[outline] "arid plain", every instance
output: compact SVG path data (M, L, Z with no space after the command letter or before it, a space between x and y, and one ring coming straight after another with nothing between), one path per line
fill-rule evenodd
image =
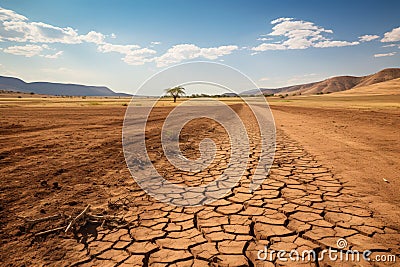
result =
M318 253L327 248L337 248L336 239L345 238L349 248L360 250L370 249L373 254L395 255L398 262L400 253L400 179L399 175L400 157L400 89L392 85L389 90L371 94L370 89L334 93L326 95L275 97L268 98L275 120L277 132L276 155L270 174L261 187L253 195L244 189L254 170L253 161L249 161L247 173L229 195L214 203L201 207L185 208L170 206L147 196L134 182L126 166L122 150L121 133L125 110L129 99L47 97L25 94L1 94L0 99L0 120L1 142L0 153L1 241L0 264L4 266L26 266L39 265L62 266L282 266L337 266L328 260L288 263L273 258L263 262L257 259L257 252L266 246L275 250L314 250ZM199 121L184 129L185 137L182 142L188 157L196 156L199 138L211 137L220 147L224 147L224 131L211 122ZM171 108L170 99L163 99L149 123L152 129L159 128L162 120ZM254 126L247 109L234 98L223 98L243 118L249 118L246 126L250 130ZM74 222L73 229L65 233L65 227L90 204L84 222ZM150 136L148 146L155 151L161 148L159 142ZM396 265L396 263L362 262L356 263L365 266ZM250 148L252 155L257 155L257 137L253 137ZM209 170L207 178L219 175L218 171ZM161 164L162 158L155 157L153 162Z

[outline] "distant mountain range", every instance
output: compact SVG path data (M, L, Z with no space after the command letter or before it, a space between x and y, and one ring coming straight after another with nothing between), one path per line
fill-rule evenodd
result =
M334 77L321 81L310 83L290 86L272 89L264 88L259 88L264 95L271 94L311 94L339 92L383 82L395 79L400 77L400 68L389 68L380 71L374 74L359 77L351 76L340 76ZM115 92L107 87L103 86L91 86L75 84L69 84L45 82L33 82L29 83L17 78L0 76L0 90L5 90L29 93L53 95L78 96L132 96L128 94ZM258 89L241 92L241 95L248 95L261 94ZM226 93L225 96L235 96L235 94L230 93Z
M27 83L20 79L12 77L8 77L0 76L0 90L6 90L20 92L40 94L54 95L77 96L130 96L129 94L121 93L117 93L113 91L107 87L101 86L90 86L75 84L52 83L50 82L37 82Z
M290 86L272 89L263 88L250 90L241 93L241 95L245 95L260 94L260 90L264 95L271 94L305 94L330 93L348 90L354 88L370 85L398 78L400 78L400 68L389 68L380 71L374 74L359 77L351 76L340 76L334 77L321 81L310 83Z

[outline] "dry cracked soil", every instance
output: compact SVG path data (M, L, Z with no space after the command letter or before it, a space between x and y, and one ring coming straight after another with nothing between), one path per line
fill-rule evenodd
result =
M1 185L0 234L1 238L0 265L5 266L373 266L396 266L396 263L360 262L334 262L327 259L296 261L285 261L272 254L264 260L258 259L259 250L305 251L312 250L319 256L327 249L338 249L337 239L342 238L348 242L345 250L372 251L370 258L380 255L395 255L398 262L400 253L400 228L397 220L385 220L374 212L363 199L365 194L333 171L278 125L275 158L269 174L258 190L250 194L248 187L257 163L257 136L251 136L250 156L245 174L226 196L212 203L196 207L178 207L160 202L149 196L134 182L125 164L121 141L121 129L125 109L121 107L21 108L2 108L0 161ZM169 108L158 108L149 122L147 146L155 166L163 170L168 179L193 185L212 181L221 173L228 160L229 150L223 128L211 122L199 121L183 129L181 148L188 158L198 156L197 142L205 137L214 138L219 150L216 164L197 177L185 175L168 168L163 157L157 131ZM65 226L89 204L94 218L77 223L70 232L65 233ZM234 108L242 118L250 118L249 111L237 104ZM51 216L55 218L29 224L30 221ZM41 234L59 226L62 230ZM252 130L252 119L245 126Z

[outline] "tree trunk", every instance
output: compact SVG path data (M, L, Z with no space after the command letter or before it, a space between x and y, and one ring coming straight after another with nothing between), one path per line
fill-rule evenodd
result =
M174 104L176 101L177 97L175 96L173 96L174 100Z

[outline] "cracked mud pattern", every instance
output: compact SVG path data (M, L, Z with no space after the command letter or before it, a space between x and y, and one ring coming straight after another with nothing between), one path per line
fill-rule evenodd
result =
M75 240L65 239L63 245L68 246L72 249L62 261L68 265L87 266L278 266L282 265L295 266L337 266L341 264L330 262L326 259L321 261L284 262L272 257L263 261L257 260L257 252L266 247L270 250L290 250L295 249L300 253L305 250L315 250L319 255L323 249L337 248L336 240L344 237L348 243L347 249L362 251L367 249L373 252L371 257L378 253L396 255L398 261L400 235L399 231L386 227L384 223L377 220L364 204L359 202L357 192L343 183L298 144L286 137L283 132L278 132L276 156L270 174L258 190L253 195L248 192L249 174L224 198L206 206L185 208L171 206L157 201L149 197L137 186L130 189L134 204L124 216L130 223L129 227L112 231L102 230L88 239L86 244L78 244ZM372 266L374 263L358 262L364 266ZM355 266L351 264L342 266Z

